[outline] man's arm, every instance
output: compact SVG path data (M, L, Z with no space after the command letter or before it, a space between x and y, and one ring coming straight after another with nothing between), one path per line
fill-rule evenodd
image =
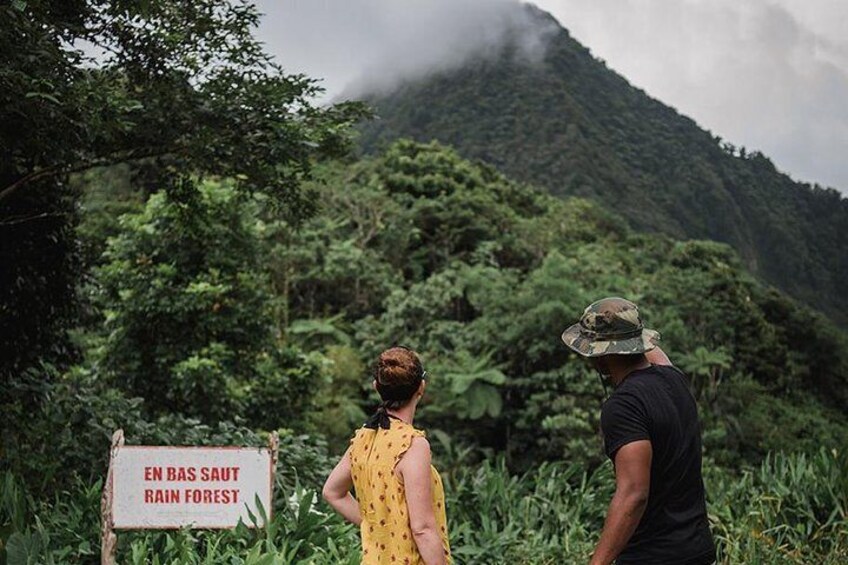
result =
M652 455L652 448L650 440L640 440L623 445L615 454L616 490L609 507L602 534L589 565L609 565L622 551L633 534L644 512L648 499L650 483L650 474Z
M673 364L663 350L657 345L655 348L649 351L645 352L645 356L649 363L655 365L659 365L672 366Z

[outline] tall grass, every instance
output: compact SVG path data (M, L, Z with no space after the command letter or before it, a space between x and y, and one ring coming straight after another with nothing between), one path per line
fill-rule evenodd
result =
M586 562L597 537L615 484L608 464L591 473L566 464L544 464L521 476L510 475L500 460L457 469L446 477L451 540L457 563L482 564L545 564ZM848 563L848 466L845 453L824 450L812 455L774 455L752 470L734 474L707 464L706 473L710 519L722 563L769 564L796 563L832 565ZM356 529L344 523L319 500L315 489L297 486L279 493L273 518L264 529L238 528L225 532L197 531L120 533L119 562L135 564L309 564L322 565L359 563L359 543ZM98 501L100 485L81 485L49 502L36 503L22 490L20 482L7 473L0 483L0 564L96 563L98 559Z
M448 504L452 526L451 537L459 563L555 563L587 561L602 525L606 507L613 490L613 479L608 465L590 475L575 465L545 464L521 476L510 476L502 463L486 463L462 475L447 485L450 493Z
M823 565L848 563L848 453L823 450L813 455L771 455L755 470L744 472L739 476L729 476L714 469L708 476L709 507L713 533L718 541L720 562L729 563L805 563Z

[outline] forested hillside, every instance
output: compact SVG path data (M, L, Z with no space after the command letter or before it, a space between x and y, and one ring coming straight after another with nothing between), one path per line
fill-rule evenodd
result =
M546 145L508 146L518 154L563 166L532 168L567 180L555 195L497 170L510 162L505 155L481 155L498 166L468 159L446 145L400 140L358 161L350 156L352 127L368 113L360 103L316 107L314 81L284 72L252 35L261 17L253 4L240 0L125 2L28 0L0 5L0 98L4 103L0 136L0 565L100 563L101 503L113 431L121 428L129 445L260 446L276 431L280 440L271 517L263 529L119 531L116 552L120 564L353 565L361 561L359 537L320 497L321 483L375 404L371 366L380 350L400 342L418 350L428 371L426 394L414 424L426 430L445 483L451 551L459 565L556 564L589 561L614 487L612 467L602 454L597 419L605 393L594 372L558 338L588 302L620 294L639 303L647 325L662 332L664 349L687 374L701 413L709 519L722 564L755 563L842 565L848 555L848 342L830 319L751 276L744 266L761 257L758 237L768 238L789 259L817 263L816 278L841 260L835 237L845 201L812 193L769 171L764 158L730 157L690 124L681 136L661 133L684 122L608 73L592 74L599 65L562 34L548 56L583 69L600 102L657 114L655 121L624 121L617 142L606 119L586 113L591 91L551 96L551 104L570 101L581 121L565 126L572 153ZM687 209L694 194L731 211L708 216L751 244L733 247L712 241L675 239L689 224L670 212ZM480 88L481 109L497 101L478 78L507 67L482 63L461 86ZM466 105L440 115L462 148ZM754 199L767 214L785 214L782 232L756 230L775 221L746 216ZM724 197L681 180L705 172ZM558 134L536 118L504 127ZM657 153L652 166L675 175L641 172L647 148ZM481 121L467 128L468 138L498 131ZM663 155L690 139L674 167ZM636 122L646 124L643 147L631 141ZM788 262L784 271L798 284L802 264ZM513 136L500 132L491 147L501 151ZM783 179L789 192L771 193L771 179ZM655 208L629 206L647 193ZM80 44L97 49L103 58L85 57ZM806 222L814 207L821 217L815 227ZM519 104L505 87L503 104ZM644 231L664 218L666 228ZM822 234L813 252L810 233Z
M114 168L79 179L84 194L78 235L85 251L85 278L80 287L88 317L73 333L83 359L71 367L44 366L13 379L12 394L3 407L10 442L5 449L4 523L15 533L8 550L61 562L91 562L96 554L98 478L103 475L109 431L122 426L130 443L260 444L265 431L283 429L274 528L257 538L245 531L217 534L121 534L125 562L144 563L155 555L184 563L233 559L249 543L255 564L272 555L282 563L356 563L357 535L315 501L314 493L332 461L375 404L367 368L380 349L400 341L419 350L432 377L417 425L427 429L448 484L452 544L461 563L549 563L585 559L599 530L611 484L597 431L603 389L587 365L561 345L559 332L599 295L622 294L640 302L648 325L660 330L669 355L692 376L692 388L702 410L712 520L723 562L837 562L846 555L843 459L848 442L846 342L828 320L750 278L729 246L634 233L616 216L583 199L559 199L505 178L491 167L462 160L450 148L401 141L379 157L354 163L329 162L316 169L317 181L305 188L321 211L298 227L277 213L266 195L243 196L226 180L147 193L133 185L130 168ZM49 435L52 447L35 449Z
M641 303L649 323L663 331L665 347L695 378L698 395L722 414L709 444L724 456L755 460L770 449L812 440L809 447L832 440L812 438L828 429L825 404L843 411L848 402L848 353L843 335L824 319L752 280L729 247L710 242L677 242L664 236L634 234L615 216L583 199L558 199L506 179L489 166L471 164L444 147L400 142L378 159L327 172L327 186L321 192L326 212L304 226L273 265L281 265L277 287L288 293L288 317L299 337L314 332L324 339L352 340L365 362L389 343L401 340L424 353L434 374L443 376L444 395L425 411L432 423L447 430L469 430L469 442L505 452L515 469L540 459L584 457L597 462L595 417L602 390L586 366L562 347L558 337L568 320L577 320L584 306L599 296L623 294ZM831 414L841 424L845 412ZM846 439L833 436L834 446Z
M731 145L633 86L598 60L555 22L558 32L550 37L544 58L535 64L517 54L514 46L508 44L499 56L471 61L463 67L403 85L394 92L368 97L381 119L364 122L361 142L365 152L373 152L402 136L424 141L435 139L456 148L463 156L482 159L515 179L542 186L555 195L588 197L627 219L630 225L640 231L665 233L674 237L711 239L731 244L751 271L845 325L848 321L848 202L837 191L797 182L778 171L764 154ZM551 25L552 16L528 5L540 25Z

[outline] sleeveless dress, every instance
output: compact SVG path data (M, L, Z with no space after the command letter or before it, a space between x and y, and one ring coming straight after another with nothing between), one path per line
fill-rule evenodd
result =
M419 553L411 530L403 482L394 472L396 465L408 449L414 437L424 437L425 433L398 419L392 419L389 429L360 428L351 440L350 455L353 481L362 519L361 530L363 565L424 565ZM450 551L447 530L444 489L441 477L435 468L431 465L431 476L434 512L447 561L451 563Z

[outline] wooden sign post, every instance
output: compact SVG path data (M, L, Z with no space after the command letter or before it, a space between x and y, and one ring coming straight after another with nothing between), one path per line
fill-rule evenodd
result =
M231 529L242 522L249 527L265 525L262 516L271 516L274 475L278 453L278 437L276 433L271 434L268 448L226 447L211 447L125 446L122 430L117 430L113 436L109 467L101 501L102 526L101 565L114 565L117 538L114 530L199 528L204 529Z
M118 449L123 446L124 442L123 430L119 429L113 433L110 453L109 466L103 489L101 500L101 565L114 565L115 561L115 553L117 542L117 537L113 531L111 515L112 495L113 462Z

